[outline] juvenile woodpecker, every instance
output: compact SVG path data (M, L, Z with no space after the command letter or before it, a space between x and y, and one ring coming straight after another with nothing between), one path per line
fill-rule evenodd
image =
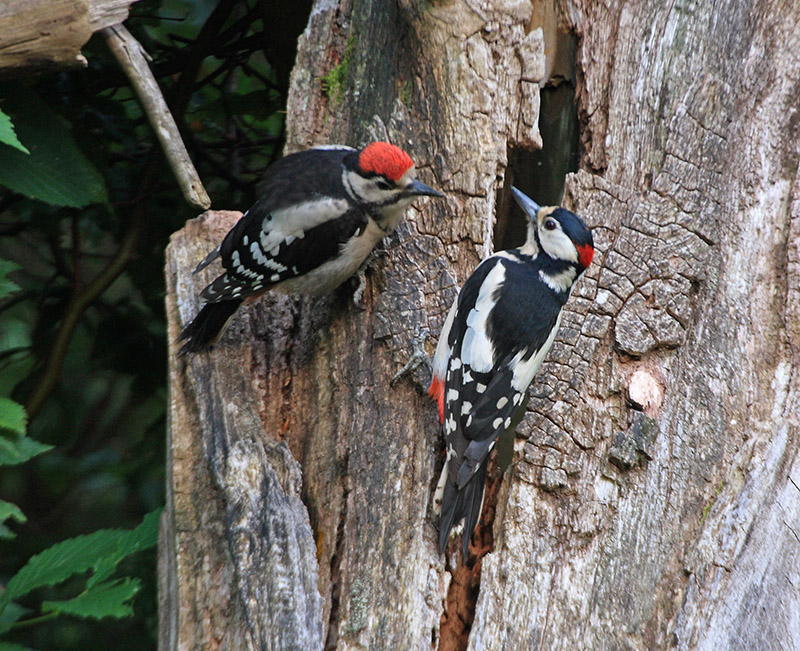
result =
M467 280L449 312L438 343L433 363L433 377L429 393L437 402L447 441L447 456L434 500L440 505L439 552L443 553L453 527L463 518L462 559L466 559L470 539L481 512L488 457L499 436L510 429L519 410L523 409L527 390L556 336L563 307L576 280L590 265L594 253L592 233L579 216L563 208L541 207L514 187L514 198L529 218L527 238L523 247L498 253L484 260Z
M259 198L228 233L222 242L201 261L194 273L201 271L219 257L225 271L201 292L205 304L191 323L184 328L179 339L186 341L178 354L203 350L217 340L240 305L271 289L293 294L321 295L330 292L356 273L376 244L396 227L410 203L419 196L444 197L442 193L417 180L413 160L401 148L385 142L374 142L359 150L343 146L323 146L288 155L274 163L266 171L259 189Z

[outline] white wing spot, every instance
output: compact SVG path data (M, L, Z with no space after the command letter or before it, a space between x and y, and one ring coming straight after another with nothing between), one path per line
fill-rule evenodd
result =
M507 430L510 426L512 421L511 417L507 417L505 421L504 426Z
M503 423L503 419L501 418L496 418L492 423L493 430L494 429L498 429Z
M461 415L467 415L472 409L472 403L468 401L465 401L462 405L461 411Z
M455 389L449 389L447 393L447 398L445 399L449 402L450 402L458 400L459 396L459 392Z
M508 402L508 398L504 396L497 401L496 406L497 409L502 409Z
M450 364L450 370L454 371L459 369L462 365L461 359L459 358L455 357L451 359Z
M476 391L479 393L484 393L487 387L486 385L479 382L476 385Z

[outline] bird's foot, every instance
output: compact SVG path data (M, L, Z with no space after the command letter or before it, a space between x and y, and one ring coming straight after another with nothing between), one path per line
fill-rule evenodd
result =
M412 372L422 364L432 367L432 362L431 358L427 353L425 349L425 344L430 334L427 328L422 328L416 327L412 347L412 353L405 365L394 375L390 382L392 386L400 379L406 375Z

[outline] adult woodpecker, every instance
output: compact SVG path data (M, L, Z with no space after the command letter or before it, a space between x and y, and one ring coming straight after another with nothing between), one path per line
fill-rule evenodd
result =
M447 441L447 456L434 500L440 506L439 553L443 553L453 527L464 518L462 559L466 559L470 539L480 514L489 454L500 435L510 429L519 410L523 409L527 390L556 336L563 308L575 282L591 263L594 253L592 233L579 216L563 208L541 207L514 187L514 197L529 219L526 243L518 249L500 252L484 260L467 280L449 312L438 343L433 363L433 379L428 392L437 402Z
M274 163L266 171L259 189L259 198L228 233L224 239L195 269L195 274L219 257L225 271L200 293L205 304L191 323L185 327L178 340L187 340L179 351L180 355L205 349L217 340L240 305L271 289L293 294L321 295L330 292L356 273L376 244L396 227L410 203L419 196L444 197L442 193L417 180L413 161L401 148L385 142L374 142L359 150L343 146L323 146L288 155Z

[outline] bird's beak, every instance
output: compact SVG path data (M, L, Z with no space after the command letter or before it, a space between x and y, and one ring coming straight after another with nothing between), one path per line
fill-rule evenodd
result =
M446 196L437 190L434 189L418 180L414 180L406 186L404 193L408 195L421 196L429 196L443 198Z
M515 200L522 210L532 219L536 219L541 206L515 187L512 186L512 190Z

